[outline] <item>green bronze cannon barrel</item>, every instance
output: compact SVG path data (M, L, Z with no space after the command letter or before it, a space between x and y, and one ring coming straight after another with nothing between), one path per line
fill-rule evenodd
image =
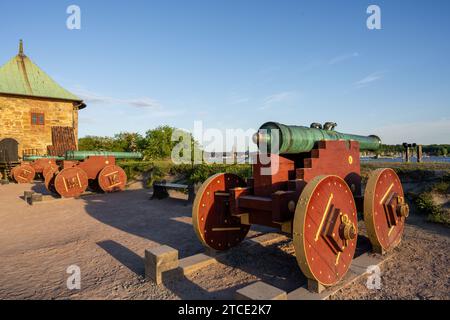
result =
M31 162L36 160L45 159L50 159L58 161L59 160L65 160L65 158L64 157L52 156L44 156L30 155L28 156L24 156L23 159L24 161Z
M267 122L261 126L258 132L255 136L256 143L260 146L263 141L267 144L267 150L271 150L272 142L270 140L278 134L279 148L279 154L291 154L311 151L317 142L325 140L335 140L358 141L360 145L360 150L373 151L380 149L381 142L380 138L374 135L368 136L364 136L337 132L332 129L328 130L317 128L313 128L302 126L285 125L273 122Z
M140 159L144 156L139 152L118 152L96 151L67 151L65 157L66 160L74 160L78 161L83 160L91 156L112 156L116 158L117 159Z

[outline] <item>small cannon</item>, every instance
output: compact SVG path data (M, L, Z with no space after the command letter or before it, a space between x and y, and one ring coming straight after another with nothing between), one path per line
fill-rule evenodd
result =
M360 169L360 150L378 150L382 141L376 136L361 136L334 132L335 123L330 123L323 128L315 123L312 127L290 126L270 122L263 125L254 137L259 149L253 164L253 176L245 181L236 175L228 173L216 174L205 181L199 190L195 199L192 212L194 230L204 246L221 251L238 245L246 236L252 224L277 228L292 237L297 261L302 272L314 285L331 286L340 281L348 271L355 253L358 230L358 212L363 212L366 229L374 251L382 253L396 247L401 239L409 208L405 201L402 185L399 178L392 169L379 169L370 173L363 196ZM264 146L269 148L275 144L279 145L278 152L267 153Z
M135 152L110 152L88 151L67 151L65 157L56 170L49 169L44 177L46 186L49 191L56 193L64 198L77 197L86 191L89 186L95 190L108 193L124 190L127 182L127 177L125 171L120 167L116 165L116 159L137 159L142 158L142 154Z

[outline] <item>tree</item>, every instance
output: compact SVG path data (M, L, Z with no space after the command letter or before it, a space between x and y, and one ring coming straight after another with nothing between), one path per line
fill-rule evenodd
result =
M172 151L177 144L184 139L187 139L189 147L192 144L197 155L202 154L198 143L193 139L191 134L187 132L180 137L178 133L179 138L175 141L172 140L177 129L169 126L161 126L147 131L145 137L137 133L124 132L117 134L113 137L108 137L88 136L79 139L79 150L88 151L108 151L131 152L142 152L147 159L171 159ZM179 155L182 156L182 151Z
M128 152L132 152L139 151L142 147L143 141L142 143L143 137L137 133L118 133L113 138L111 137L87 136L79 139L79 150L84 151L107 151Z
M176 143L171 141L173 132L174 132L175 128L168 126L160 126L155 129L149 130L146 133L144 148L143 152L146 157L153 159L165 159L170 158L172 149Z
M87 136L86 137L80 138L79 141L78 146L79 150L84 151L113 151L114 147L114 139L110 137L109 137Z
M191 134L187 132L183 132L180 136L180 131L173 127L167 126L161 126L154 129L147 131L143 145L143 153L146 158L155 159L167 159L171 158L174 147L186 138L185 144L191 149L191 155L184 155L192 159L194 149L198 156L201 152L199 145L193 138ZM182 157L184 148L183 149L178 156ZM172 141L173 138L176 141Z
M132 133L124 132L125 133L120 133L115 135L114 138L114 149L117 151L132 152L136 152L142 149L144 142L145 144L144 139L140 134L136 133Z

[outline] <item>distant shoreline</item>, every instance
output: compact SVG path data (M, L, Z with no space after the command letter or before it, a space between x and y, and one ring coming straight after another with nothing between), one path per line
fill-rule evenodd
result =
M377 157L379 158L367 157L365 156L360 158L362 163L363 162L369 163L372 162L387 162L404 163L404 159L401 157ZM435 162L440 163L450 163L450 157L442 156L426 156L422 158L422 162L425 163ZM412 157L410 162L413 163L417 163L417 159L416 157Z

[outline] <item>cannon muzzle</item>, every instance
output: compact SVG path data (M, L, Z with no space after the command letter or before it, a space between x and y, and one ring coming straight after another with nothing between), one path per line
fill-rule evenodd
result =
M276 147L271 139L278 139L278 154L293 154L297 153L308 152L313 149L317 142L327 140L334 140L357 141L360 145L360 150L371 151L375 151L379 149L381 145L381 139L375 135L365 136L341 133L334 130L334 123L328 123L323 127L329 129L321 129L316 125L312 127L285 125L274 122L267 122L261 126L258 132L254 137L254 141L260 149L263 144L267 145L267 149L260 151L272 150L272 146Z

